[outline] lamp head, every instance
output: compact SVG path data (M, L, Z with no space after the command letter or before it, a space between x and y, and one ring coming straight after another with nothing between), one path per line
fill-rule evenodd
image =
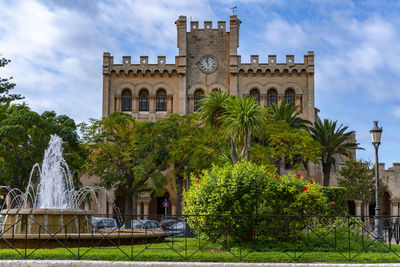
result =
M378 121L374 121L374 126L370 131L372 144L375 146L380 144L381 141L382 127L378 127Z

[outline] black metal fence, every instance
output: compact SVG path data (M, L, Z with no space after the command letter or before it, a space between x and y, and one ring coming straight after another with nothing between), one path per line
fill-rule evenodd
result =
M33 215L22 214L11 219L4 216L0 234L0 259L73 259L146 260L198 261L281 262L381 262L385 261L400 262L400 223L398 217L383 217L385 242L375 238L373 218L361 218L353 216L334 217L330 216L225 215L170 216L166 217L156 215L120 217L118 221L101 215L77 215L59 224L55 224ZM59 248L53 251L48 248Z

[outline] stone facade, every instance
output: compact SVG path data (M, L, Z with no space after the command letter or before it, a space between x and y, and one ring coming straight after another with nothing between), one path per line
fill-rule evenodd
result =
M302 117L313 122L317 119L317 110L314 101L314 53L310 50L304 57L303 62L295 62L294 55L287 55L284 62L278 62L276 55L268 55L265 62L260 61L259 55L251 55L248 63L242 62L241 56L237 52L239 45L239 32L241 21L235 16L230 16L229 31L225 21L219 21L214 27L211 21L205 21L203 27L199 28L199 22L191 21L189 27L185 16L180 16L176 22L177 30L177 43L178 53L174 63L166 63L166 56L158 56L156 63L150 63L148 56L141 56L138 63L132 62L131 56L124 56L121 63L114 63L114 58L107 51L103 56L103 106L102 113L103 117L109 116L113 111L123 111L131 115L138 120L156 120L164 117L168 113L186 114L194 112L198 102L204 95L218 88L225 90L231 95L252 95L263 107L272 101L279 104L283 101L295 103L300 108ZM139 199L137 207L138 214L146 218L148 214L160 213L160 201L167 197L171 204L168 213L175 214L176 208L176 190L172 188L167 188L166 197L156 199L150 194L145 194ZM319 166L311 166L310 174L319 182L321 170Z
M232 95L239 95L250 94L251 89L257 95L261 105L266 105L269 98L280 103L287 94L288 99L300 107L304 118L315 121L316 111L314 104L314 52L309 52L304 57L304 62L296 63L293 55L287 55L284 63L278 63L275 55L269 55L267 62L259 62L259 55L251 55L249 63L243 63L237 52L239 45L239 29L241 22L236 16L230 16L230 31L227 31L225 21L219 21L214 29L211 21L204 21L204 28L199 28L199 22L192 21L188 32L186 17L180 16L176 22L177 28L177 45L179 52L173 64L166 64L166 56L158 56L156 64L150 64L147 56L141 56L139 63L134 64L129 56L123 56L121 64L114 64L114 58L108 53L103 54L103 116L107 116L114 111L126 111L139 120L155 120L163 117L168 113L188 114L195 110L196 98L217 88L228 91ZM200 61L205 57L213 58L216 64L215 68L210 71L202 71ZM167 103L160 108L157 101ZM160 99L158 92L164 93Z

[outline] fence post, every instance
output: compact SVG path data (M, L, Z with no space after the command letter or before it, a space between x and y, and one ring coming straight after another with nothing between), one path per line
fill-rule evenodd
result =
M27 257L27 240L28 224L28 220L29 216L28 218L29 215L24 215L26 216L25 225L25 250L24 259L28 258Z

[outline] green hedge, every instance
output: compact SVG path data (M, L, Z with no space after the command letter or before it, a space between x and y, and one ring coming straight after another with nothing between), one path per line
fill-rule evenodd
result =
M323 187L322 191L323 193L328 199L332 204L332 215L337 215L339 216L348 214L348 203L347 192L346 188L342 187Z

